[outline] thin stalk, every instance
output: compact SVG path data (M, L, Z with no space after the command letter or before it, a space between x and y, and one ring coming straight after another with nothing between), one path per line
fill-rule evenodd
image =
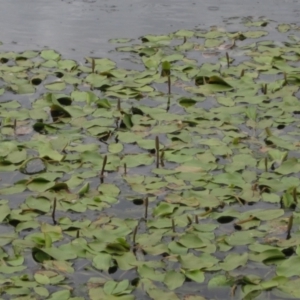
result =
M167 105L166 110L166 112L168 112L170 108L170 97L168 97Z
M287 75L285 71L284 74L284 85L287 85L288 81L287 83Z
M118 143L119 142L118 135L116 135L115 138L115 142Z
M287 234L286 240L287 238L287 240L291 238L291 232L293 224L293 215L291 215L288 221Z
M136 235L138 230L139 222L135 228L134 227L133 234L133 245L135 249L136 243Z
M69 142L68 141L62 149L61 152L66 153L66 150L65 149L69 146Z
M53 203L52 217L53 223L55 226L57 224L55 216L56 212L56 210L57 200L55 196Z
M265 96L267 93L267 84L263 84L262 87L262 92Z
M104 181L104 173L107 161L107 155L105 155L104 158L101 171L100 178L101 183L105 182Z
M169 74L168 76L168 93L170 96L171 92L171 78Z
M147 221L143 218L142 218L140 219L139 219L138 223L134 229L133 232L133 237L132 242L133 240L133 250L135 253L136 249L136 237L138 229L139 226L142 221L146 222L144 221Z
M76 238L79 238L80 236L80 230L78 229L76 234Z
M236 225L240 225L254 220L256 220L258 219L254 216L252 215L247 218L243 220L241 220L235 223Z
M160 159L161 168L162 167L166 166L164 164L164 152L162 149Z
M92 58L92 73L95 73L95 60L96 59Z
M209 208L207 211L201 214L200 213L200 217L203 217L209 215L212 211L213 213L213 208Z
M120 111L121 111L121 101L122 100L118 99L117 106L117 110Z
M245 72L245 70L243 68L240 75L240 79L241 78L244 76Z
M233 297L235 296L236 288L237 290L237 286L235 283L232 287L230 293L232 298Z
M117 117L115 121L116 129L119 129L119 124L120 118Z
M195 215L195 223L198 224L199 224L199 220L198 215Z
M127 165L128 164L124 163L124 175L127 175Z
M157 136L156 135L155 142L156 158L156 168L159 168L159 159L160 161L159 152L159 137Z
M234 196L241 206L243 206L243 204L239 197L238 196Z
M228 67L229 69L230 65L230 60L228 52L226 52L227 68Z
M144 217L147 221L148 214L148 210L149 200L147 196L144 200L145 210Z
M258 183L254 183L252 186L252 192L253 190L252 197L254 197L255 193L256 190L257 192Z
M193 222L190 216L188 214L187 217L189 224L187 225L191 225Z
M172 231L175 233L176 232L175 227L175 222L173 218L172 219Z
M14 134L16 134L17 122L16 118L15 120L14 118L13 131L14 129Z
M258 184L256 181L252 186L252 190L255 191L257 190Z

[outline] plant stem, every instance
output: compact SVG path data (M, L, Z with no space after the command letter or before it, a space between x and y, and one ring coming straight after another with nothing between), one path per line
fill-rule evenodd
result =
M105 182L104 181L104 173L107 161L107 155L105 155L104 158L101 171L100 178L101 183Z
M55 216L56 210L57 200L55 196L53 203L52 217L53 223L55 226L57 224Z
M160 161L159 152L159 137L157 136L156 135L155 142L156 158L156 168L159 168L159 159Z
M92 73L95 73L95 60L96 59L92 58Z
M144 217L147 221L148 214L148 210L149 200L147 196L144 200L145 210Z
M168 76L168 93L170 96L171 92L171 79L169 74Z
M245 72L245 70L243 68L240 75L240 79L241 78L244 76Z
M230 60L228 52L226 52L227 68L228 67L229 69L230 65Z
M288 221L287 234L286 240L287 238L287 240L291 238L291 232L293 224L293 215L291 215Z
M164 152L162 149L160 159L161 168L162 167L166 166L164 164Z

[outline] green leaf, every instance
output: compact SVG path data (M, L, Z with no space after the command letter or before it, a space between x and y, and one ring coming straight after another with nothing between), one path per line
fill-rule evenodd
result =
M107 196L117 197L119 195L120 191L120 190L117 186L113 184L103 183L103 185L102 183L98 189L98 191Z
M109 143L108 149L110 153L118 153L122 152L124 147L123 146L121 143L111 143L110 145Z
M189 37L189 38L193 36L194 36L194 31L190 30L186 30L182 29L177 31L173 34L176 36L181 37Z
M53 50L43 50L40 55L43 59L48 60L53 60L57 61L60 57L60 54Z
M255 106L248 106L246 109L245 114L246 112L247 117L251 120L255 122L257 117L257 111Z
M38 150L40 154L40 157L47 157L55 161L61 161L64 157L64 155L60 154L58 151L54 150L51 144L49 143L43 143L39 145Z
M201 255L198 257L192 254L193 253L189 253L185 255L180 255L179 260L182 266L182 268L187 269L190 271L199 270L212 267L213 266L218 262L218 259L210 255L205 253Z
M117 285L117 282L113 281L107 281L104 286L104 288L103 288L105 293L108 295L114 294L113 293L113 292Z
M110 102L106 99L101 99L97 101L96 102L97 106L100 108L107 108L107 109L111 108L111 106Z
M227 286L229 285L229 281L227 277L224 275L217 275L215 276L209 280L208 284L208 288L213 289L219 287Z
M5 157L12 152L16 150L17 150L17 145L15 143L11 142L2 142L1 145L0 153L0 157Z
M11 86L11 89L17 93L20 94L31 94L35 93L35 87L31 84L27 83L29 84L23 83L25 84L16 84Z
M108 270L112 265L112 259L111 255L105 253L101 253L99 254L93 258L93 266L98 269L104 271L108 271Z
M186 233L188 234L184 234L179 240L178 243L179 243L185 247L188 248L201 248L206 246L206 245L196 234L190 233Z
M234 246L241 245L245 245L254 243L255 240L254 239L252 236L251 231L247 231L243 232L235 232L232 234L226 237L225 239L228 244Z
M213 180L215 183L224 184L229 186L233 186L242 187L246 184L242 178L239 173L234 172L232 173L222 173L215 176Z
M165 276L165 274L154 270L153 268L147 266L147 265L144 264L138 267L138 274L143 278L152 279L150 280L158 281L162 282L164 280Z
M282 33L288 32L291 28L291 25L287 24L280 24L277 26L277 30Z
M69 290L62 290L60 291L59 291L52 293L50 297L49 296L48 300L66 300L70 299L70 296L71 294Z
M299 270L300 262L300 257L298 256L292 256L285 260L280 264L277 267L276 272L278 276L290 277L295 276L300 276L300 268Z
M47 285L50 284L50 281L49 277L48 277L45 275L37 273L34 274L34 278L37 282L38 283L43 285Z
M77 256L74 252L70 252L64 251L58 248L52 247L48 248L38 249L34 249L38 252L42 252L48 255L56 260L66 260L75 259Z
M181 287L185 280L185 276L181 273L177 272L173 270L171 270L167 272L165 276L164 281L163 281L168 288L168 289L173 290L177 288Z
M44 86L49 90L54 91L61 91L65 89L66 88L66 84L63 82L53 82L55 83L51 83Z
M186 277L187 277L192 280L199 283L203 283L205 281L205 277L204 272L203 272L199 270L193 270L191 271L185 271L185 273Z
M179 206L177 205L171 204L164 202L160 202L159 205L155 207L153 211L153 215L157 217L164 216L166 216L172 214L174 210Z
M247 38L253 38L251 39L259 38L263 36L268 35L268 32L266 31L245 31L247 32L243 32L244 36Z
M231 271L237 268L237 267L244 266L246 263L248 259L248 254L246 253L239 255L240 254L231 253L227 255L224 261L225 262L220 263L220 267L225 271Z
M89 192L90 185L88 184L90 183L86 183L79 191L78 193L80 197L81 196L82 196Z
M10 210L9 206L5 203L3 204L1 204L0 207L0 223L2 223L5 219L8 215L9 217L10 211Z
M129 280L123 280L119 282L118 283L114 289L113 292L114 295L122 295L123 293L125 294L128 292L126 291L129 287Z

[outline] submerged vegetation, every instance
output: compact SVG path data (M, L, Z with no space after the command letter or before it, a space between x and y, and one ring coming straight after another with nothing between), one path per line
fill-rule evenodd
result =
M0 196L0 271L1 299L110 300L152 299L156 300L251 299L300 299L300 216L298 203L300 179L299 147L300 107L298 98L300 83L300 39L298 26L259 20L241 24L241 31L229 32L220 28L205 30L182 30L166 35L147 35L136 41L120 39L110 41L118 44L116 55L124 56L132 65L131 70L118 68L115 62L106 58L86 57L86 64L63 58L54 50L16 52L0 52L0 110L1 122L0 173L1 181ZM278 41L267 40L269 26L277 26Z

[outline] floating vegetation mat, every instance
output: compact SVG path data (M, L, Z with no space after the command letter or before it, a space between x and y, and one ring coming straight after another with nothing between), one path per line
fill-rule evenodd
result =
M131 70L118 68L115 62L106 58L87 57L84 64L63 58L54 50L16 52L0 52L0 112L1 122L0 173L1 181L0 196L0 283L1 299L110 300L152 299L156 300L251 299L300 299L299 171L300 105L297 97L300 85L300 48L299 27L259 20L240 24L240 31L230 32L217 28L206 30L182 30L166 35L147 35L136 41L117 39L116 57L126 57L132 66ZM275 26L278 31L276 41L267 40L268 29Z

